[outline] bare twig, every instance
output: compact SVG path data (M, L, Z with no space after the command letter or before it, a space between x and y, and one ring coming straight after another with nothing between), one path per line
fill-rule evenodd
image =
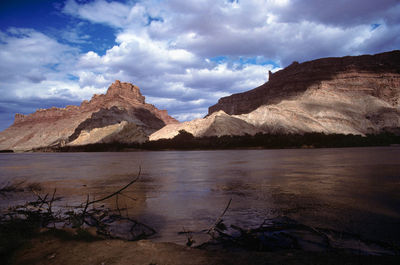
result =
M48 202L48 213L50 213L51 215L52 211L52 205L55 199L56 189L55 187L51 200Z
M1 184L0 189L0 195L5 196L6 198L6 193L13 192L23 192L24 190L25 189L21 186L25 183L24 179L23 181L21 181L13 183L8 182L5 184Z
M107 196L100 199L89 202L88 205L100 202L108 199L116 195L121 193L124 190L130 186L138 180L140 176L141 172L141 167L139 167L139 171L137 177L130 182L126 185L117 191Z
M47 193L43 199L38 195L38 197L41 201L41 203L39 207L40 208L42 208L45 203L47 203L47 201L46 201L49 194Z
M89 195L88 193L86 202L85 207L82 213L82 223L84 223L85 217L86 212L89 204Z
M119 206L118 199L118 197L119 199L118 194L116 194L116 204L117 210L120 216L121 214L121 212Z
M195 242L195 240L194 240L191 232L190 231L186 231L184 227L182 227L183 229L183 233L186 234L187 239L186 246L191 247Z
M227 205L222 213L216 220L212 226L208 229L207 233L211 233L211 231L215 230L215 228L221 221L223 216L224 216L228 209L231 203L232 199L231 197Z
M87 227L95 227L98 234L113 238L121 238L121 235L114 231L114 226L121 225L121 229L127 230L122 237L128 240L136 240L148 237L157 233L154 229L129 217L128 208L125 198L122 202L119 195L124 196L123 192L130 186L137 181L141 173L141 168L139 167L138 175L130 182L121 188L107 196L96 200L93 196L91 201L88 193L86 202L76 206L66 206L57 210L56 212L52 209L54 202L59 199L56 195L56 188L52 193L40 194L35 190L31 190L36 196L36 200L22 205L18 205L8 210L9 212L4 214L10 221L21 217L28 222L34 222L40 227L44 227L57 229L60 225L63 227L70 227L80 229ZM113 197L116 199L116 210L109 209L100 204L95 204ZM0 223L5 218L0 213ZM126 209L126 217L121 216ZM124 202L126 208L121 208ZM125 197L136 200L128 196ZM124 226L129 225L129 227Z

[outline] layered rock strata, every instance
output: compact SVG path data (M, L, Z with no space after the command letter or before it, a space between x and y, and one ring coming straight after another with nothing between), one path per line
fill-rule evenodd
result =
M260 131L258 128L242 119L229 115L222 111L218 111L203 119L198 119L191 121L181 123L177 124L171 124L166 126L150 135L150 140L152 141L160 139L169 139L174 137L179 134L179 130L184 130L190 133L196 137L216 136L229 135L241 135L248 134L252 135Z
M400 88L400 51L399 50L373 55L349 56L338 58L326 58L300 63L295 62L283 69L273 74L270 72L268 82L256 88L249 91L221 98L217 103L209 108L209 114L217 111L222 110L228 114L241 114L248 113L263 105L277 104L283 100L287 100L293 98L302 94L309 89L316 89L355 92L361 95L370 95L386 101L392 106L399 106Z
M123 83L117 80L108 89L107 93L103 95L94 95L90 101L83 101L80 106L68 106L65 108L59 108L41 109L29 115L16 114L14 124L0 133L0 150L5 149L9 149L17 151L24 151L39 147L72 144L86 144L100 142L110 142L114 141L131 142L142 142L147 140L149 134L161 128L167 124L179 123L175 119L168 115L167 111L158 109L154 106L145 102L145 98L140 92L139 88L129 83Z
M379 54L337 58L326 58L303 63L294 63L282 70L270 75L268 82L252 90L219 99L217 104L209 108L209 113L206 118L184 123L177 125L169 125L151 135L149 139L171 138L178 134L178 130L185 130L197 136L254 134L258 132L263 133L296 133L315 132L365 135L371 133L391 132L400 133L400 50ZM225 128L218 131L211 128Z

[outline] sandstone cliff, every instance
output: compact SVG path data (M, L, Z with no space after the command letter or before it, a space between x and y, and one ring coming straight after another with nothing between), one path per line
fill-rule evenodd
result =
M210 107L206 118L184 123L177 125L169 125L151 135L149 139L171 138L178 134L178 130L185 130L197 136L254 134L258 132L267 133L293 133L316 132L350 134L359 134L378 133L386 131L400 133L400 50L375 55L351 56L339 58L327 58L301 63L295 62L286 68L271 75L268 82L252 90L227 97L221 98L216 105ZM216 130L212 128L225 128L222 130Z
M367 94L381 99L394 106L400 105L400 51L396 51L389 52L373 55L349 56L338 58L325 58L302 63L295 62L286 68L275 73L270 73L268 82L252 90L221 98L216 105L209 107L209 114L219 110L222 110L228 114L239 114L248 113L263 105L276 104L284 100L293 98L301 94L310 89L319 89L341 91L357 92L361 95Z
M158 110L155 106L145 103L145 98L140 92L139 88L129 83L122 83L118 80L108 88L107 94L101 95L94 95L90 101L83 101L80 106L68 106L65 108L59 108L41 109L29 115L16 114L14 124L0 133L0 150L5 149L11 149L16 151L29 150L33 148L39 147L70 144L75 145L86 144L100 142L110 142L114 141L127 142L142 142L147 140L149 134L161 128L167 124L178 123L175 119L169 116L165 110Z
M196 137L211 136L234 135L240 135L249 134L253 135L261 131L253 125L239 118L231 116L222 111L218 111L203 119L198 119L191 121L181 123L177 124L170 124L157 131L150 135L150 141L161 139L165 138L168 139L172 138L179 134L179 130L184 130L190 133Z

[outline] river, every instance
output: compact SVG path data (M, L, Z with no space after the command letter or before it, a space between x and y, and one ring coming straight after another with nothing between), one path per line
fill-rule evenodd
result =
M210 227L224 209L232 197L232 202L223 220L227 224L234 224L244 227L258 226L264 219L285 215L307 225L356 233L370 239L400 243L400 147L375 147L369 148L314 149L258 150L128 152L108 153L40 153L0 154L0 185L10 182L23 181L27 183L38 183L42 188L42 193L52 192L55 187L58 195L63 196L62 204L73 205L85 202L87 194L92 198L99 198L117 190L135 177L141 167L140 180L124 191L124 196L120 196L118 204L120 208L129 208L124 213L141 221L155 228L157 233L152 240L174 242L182 244L186 241L185 235L178 235L179 231L185 230L198 231ZM4 208L24 201L28 197L11 195L1 198L0 207ZM110 207L115 207L115 199L108 202Z

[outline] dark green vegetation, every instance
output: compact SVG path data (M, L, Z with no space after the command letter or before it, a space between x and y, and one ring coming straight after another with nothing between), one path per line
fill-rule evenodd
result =
M129 144L113 143L105 144L101 143L82 146L71 146L44 148L39 148L34 151L76 152L83 151L89 152L108 151L152 150L203 150L226 149L241 149L252 148L273 149L296 148L324 148L347 147L387 146L400 144L400 136L392 133L373 134L365 136L357 135L330 134L318 133L292 134L262 134L238 136L218 136L196 138L191 134L183 130L172 139L162 139L155 141L151 141L140 144Z

